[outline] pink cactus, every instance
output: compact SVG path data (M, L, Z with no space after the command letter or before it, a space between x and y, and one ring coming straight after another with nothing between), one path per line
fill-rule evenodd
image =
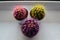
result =
M21 20L22 20L26 18L28 14L27 8L26 10L24 7L20 6L16 6L14 9L14 14L12 15L16 18L14 19Z

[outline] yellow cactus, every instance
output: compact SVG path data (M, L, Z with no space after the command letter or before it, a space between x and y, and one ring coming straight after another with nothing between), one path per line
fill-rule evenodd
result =
M34 6L30 12L30 14L31 16L40 20L45 16L45 10L44 6L40 4L41 5L38 4Z

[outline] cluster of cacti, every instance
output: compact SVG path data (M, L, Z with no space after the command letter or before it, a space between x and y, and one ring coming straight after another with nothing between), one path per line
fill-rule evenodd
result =
M21 27L22 32L25 36L29 37L33 37L34 36L38 33L39 29L39 25L38 25L37 21L33 20L27 20L24 22L23 23ZM40 20L44 18L45 14L45 9L43 5L36 5L31 9L30 14L30 16L34 19ZM13 14L15 18L16 19L21 21L22 20L26 18L28 14L28 10L25 8L21 6L17 6L14 10L14 14Z

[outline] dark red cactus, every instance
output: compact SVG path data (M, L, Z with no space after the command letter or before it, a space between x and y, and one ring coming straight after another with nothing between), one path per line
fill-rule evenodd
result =
M24 8L20 6L16 6L14 10L14 14L12 15L16 18L14 19L21 20L22 20L26 18L28 14L28 13L27 9Z
M22 25L21 29L24 35L28 37L32 37L36 35L37 34L39 30L39 26L36 21L32 20L26 20Z

